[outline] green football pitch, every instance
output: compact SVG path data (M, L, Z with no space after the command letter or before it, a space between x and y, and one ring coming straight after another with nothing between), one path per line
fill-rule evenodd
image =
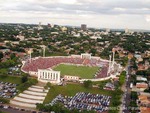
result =
M95 73L98 71L99 67L95 67L81 66L71 65L61 64L57 66L52 70L59 71L60 71L62 76L66 75L77 76L78 76L83 79L92 79L93 78Z

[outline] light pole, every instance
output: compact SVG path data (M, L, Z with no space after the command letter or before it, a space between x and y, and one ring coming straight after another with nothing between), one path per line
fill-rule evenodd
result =
M29 60L31 64L32 54L33 50L31 48L30 50L29 48L28 53L30 56Z

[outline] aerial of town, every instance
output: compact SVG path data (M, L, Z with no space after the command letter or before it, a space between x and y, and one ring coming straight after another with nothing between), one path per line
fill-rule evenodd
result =
M28 12L31 17L30 13L44 14L46 9L41 8L41 12L36 12L36 7L31 3L40 4L39 0L30 0L32 1L25 0L23 2L16 0L11 0L15 3L10 2L10 0L6 0L6 3L1 2L0 14L2 14L0 21L0 113L150 113L150 29L143 30L146 28L139 29L134 27L133 30L131 26L123 28L109 27L92 27L90 23L86 20L77 25L67 23L61 24L48 21L45 25L44 20L40 20L34 23L20 21L21 17L15 20L16 14L23 9L30 10L32 9L26 9L27 5L33 5L34 12ZM63 5L71 10L72 10L70 6L76 8L76 5L80 5L85 4L90 7L90 4L95 4L95 10L98 6L99 2L87 0L86 4L84 0L79 1L77 0L59 0L55 2L62 8L56 8L57 12L55 13L62 13L62 19L64 15L61 11L64 9ZM22 7L17 8L11 7L19 3ZM45 2L53 5L56 3L45 0ZM147 16L147 22L150 22L149 16ZM139 24L144 26L139 18ZM116 8L116 10L125 11L122 9ZM141 3L136 2L139 7ZM105 6L109 4L104 2ZM150 10L145 8L144 11ZM44 7L44 3L40 5ZM8 18L10 14L12 18ZM95 25L94 20L91 20ZM6 15L3 14L7 11ZM78 13L82 13L79 10ZM21 12L25 14L24 11ZM28 20L27 18L21 15Z

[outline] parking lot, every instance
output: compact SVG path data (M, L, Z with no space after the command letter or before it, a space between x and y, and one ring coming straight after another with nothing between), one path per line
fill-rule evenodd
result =
M16 88L17 84L10 83L6 82L0 82L0 97L9 99L10 98L11 98L17 94L18 90Z
M65 97L61 95L59 95L55 98L54 98L50 104L53 105L57 103L58 102L59 102L63 103L65 107L69 109L73 109L75 108L79 110L90 110L88 111L92 110L97 111L99 113L107 111L110 104L110 101L111 97L109 96L97 94L93 94L89 93L79 92L80 93L75 93L77 94L73 97L71 97L65 96Z

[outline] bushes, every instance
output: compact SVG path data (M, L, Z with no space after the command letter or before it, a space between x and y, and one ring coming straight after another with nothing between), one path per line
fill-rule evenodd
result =
M112 97L113 97L111 101L112 101L112 105L115 107L119 106L121 103L120 98L121 100L121 96L123 93L119 88L117 91L116 89L113 93L112 91Z
M146 89L145 88L144 92L150 93L150 88Z
M111 81L107 80L105 81L101 81L98 86L99 88L99 89L103 90L103 88L106 84L107 83Z
M88 80L86 82L85 80L83 84L85 88L92 88L92 81Z
M44 88L47 89L51 87L52 85L49 81Z
M136 113L137 111L137 109L134 109L138 107L136 101L138 98L137 92L135 92L131 91L131 96L130 94L131 98L130 96L131 99L130 104L129 106L131 107L129 107L131 112L132 113Z
M56 104L52 106L51 105L37 104L36 108L41 111L48 112L55 111L53 112L60 113L69 113L69 110L68 110L61 105L60 104Z
M5 113L1 111L0 111L0 113Z
M9 100L4 98L1 98L0 96L0 102L2 102L4 104L8 104L9 102Z
M97 113L94 111L86 111L88 110L79 111L76 109L69 110L62 105L60 104L56 104L52 106L51 105L37 104L37 107L36 108L41 111L48 112L54 111L56 113Z
M118 108L117 110L118 107L121 103L120 98L121 100L121 95L124 93L119 89L115 90L113 93L112 91L112 95L110 96L112 96L111 105L112 108L116 108L114 109L111 110L110 108L109 113L118 113Z
M139 99L138 98L137 92L132 91L131 94L131 99L135 101L137 100L135 99Z
M139 70L141 71L137 71L136 74L137 75L142 75L146 76L146 71L144 70Z
M124 83L125 81L126 73L124 70L119 77L119 86L116 90L111 93L112 98L111 103L111 107L112 107L116 108L112 110L109 110L109 113L118 113L119 112L117 108L121 103L120 99L121 101L121 95L122 97L123 91L122 92L121 87Z
M123 85L125 81L126 73L127 72L123 71L120 76L119 79L119 85L122 86Z
M131 75L131 84L132 82L135 86L136 84L136 80L137 82L136 77L136 75Z
M24 83L28 81L28 77L26 76L22 76L21 80L23 84Z
M21 92L23 92L23 91L28 89L31 85L33 85L37 84L38 81L35 79L29 79L29 80L24 83L23 83L18 86L18 90Z

